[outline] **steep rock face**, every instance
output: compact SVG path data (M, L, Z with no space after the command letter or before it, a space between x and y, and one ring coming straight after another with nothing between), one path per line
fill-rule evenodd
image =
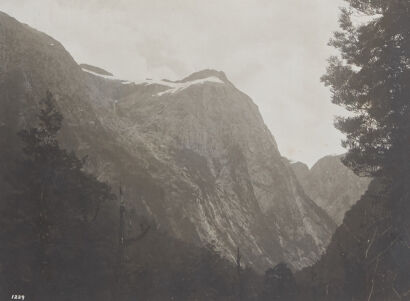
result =
M327 156L319 160L310 170L306 165L300 162L291 164L295 174L307 195L320 207L324 209L333 219L339 226L342 222L346 211L350 209L353 204L355 204L366 191L371 179L357 176L341 162L342 155L337 156Z
M143 141L163 167L157 170L150 168L150 174L162 187L166 204L170 204L166 213L160 216L151 209L151 205L145 201L145 210L151 214L158 224L164 224L178 237L214 243L226 255L233 258L236 245L240 247L246 261L261 268L271 265L279 260L289 261L297 268L311 264L324 247L334 225L322 210L304 195L292 173L289 165L283 162L273 138L264 124L257 108L250 98L235 88L221 71L204 70L177 82L163 81L149 81L139 84L118 84L112 89L113 82L90 75L95 80L102 82L98 85L105 88L112 86L103 92L111 99L114 114L117 125L118 135L125 140L121 143L131 153L139 153L134 147ZM173 177L163 172L165 167L174 173ZM184 185L182 191L178 185Z
M337 228L325 253L315 265L304 269L296 274L297 280L301 294L301 300L312 301L345 300L374 300L378 301L391 300L409 300L410 284L410 257L409 216L410 208L408 200L409 191L406 185L402 188L405 192L401 198L394 194L401 185L396 185L400 180L395 181L391 189L392 183L376 177L369 185L368 189L357 203L347 212L342 224Z
M326 246L335 226L327 214L305 195L291 169L290 165L282 160L272 136L264 124L257 107L250 98L234 87L222 72L207 70L196 73L180 81L148 81L137 84L114 79L111 75L86 65L79 66L57 41L0 13L0 99L2 124L0 134L1 144L7 144L10 149L18 149L18 141L14 137L18 129L32 124L39 99L49 90L56 96L59 108L65 118L61 142L81 155L89 155L88 168L100 178L116 186L119 182L123 183L128 206L178 238L198 244L212 243L228 258L233 258L238 246L246 263L260 270L284 260L299 268L314 263ZM15 151L3 152L2 172L10 168L7 163Z

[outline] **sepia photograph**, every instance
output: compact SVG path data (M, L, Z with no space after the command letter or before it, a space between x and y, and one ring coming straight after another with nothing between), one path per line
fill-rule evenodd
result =
M51 301L410 301L410 0L0 0L0 300Z

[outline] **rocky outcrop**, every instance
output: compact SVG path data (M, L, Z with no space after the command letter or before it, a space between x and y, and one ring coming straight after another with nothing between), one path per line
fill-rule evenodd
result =
M88 168L102 180L109 182L114 188L121 182L124 188L128 206L177 238L197 244L212 243L227 258L234 258L238 246L245 262L261 271L281 261L288 261L295 269L314 263L325 248L335 227L328 215L304 194L289 164L283 161L272 136L263 121L257 107L250 98L235 87L222 72L204 70L179 81L148 81L140 83L121 81L98 69L78 65L58 42L48 36L20 23L4 14L0 14L0 105L3 110L0 114L4 125L0 134L1 143L15 134L17 130L32 123L39 99L49 90L56 96L59 108L65 118L61 142L81 155L88 155ZM18 141L13 138L6 143L18 150ZM15 152L10 152L2 158L11 158ZM10 168L4 163L3 172Z
M292 167L305 192L318 206L322 208L332 217L336 224L341 225L345 214L360 198L366 191L370 182L369 178L360 177L355 174L341 162L343 155L337 156L327 156L321 159L309 170L308 166L300 162L293 163Z

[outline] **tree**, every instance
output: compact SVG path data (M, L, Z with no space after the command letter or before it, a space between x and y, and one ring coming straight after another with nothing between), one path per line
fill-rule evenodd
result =
M296 290L296 282L292 272L286 264L287 263L280 263L272 269L268 269L265 273L264 280L264 284L262 292L261 300L273 300L292 301L296 300L297 295Z
M242 271L241 264L241 257L240 250L239 246L237 247L236 262L237 281L238 290L237 288L237 290L238 300L241 301L243 297L242 298L242 294L241 269Z
M126 211L125 202L123 196L123 192L120 184L119 195L120 195L119 199L120 203L119 210L119 222L118 245L118 249L116 257L115 270L115 279L113 282L113 286L111 298L119 301L124 300L124 296L127 293L125 288L124 281L130 278L125 272L125 255L127 247L136 242L140 241L148 232L150 228L150 225L145 225L144 223L140 223L140 229L141 231L138 236L132 237L126 237L126 230L125 215Z
M355 239L348 251L353 259L343 267L347 271L353 271L354 262L359 262L363 273L364 287L357 288L356 283L348 282L343 290L355 291L356 298L361 294L368 300L381 300L406 299L410 288L409 276L410 264L410 224L409 220L410 210L410 165L409 161L410 149L410 2L406 0L346 0L349 8L343 8L340 19L341 31L335 33L329 44L340 50L340 56L330 58L327 73L322 79L326 85L331 87L333 103L343 106L352 113L350 117L339 117L336 121L336 127L346 135L343 145L349 150L343 162L358 174L377 177L375 183L381 190L361 212L357 207L349 216L354 216L359 212L364 213L353 219L346 219L344 225L357 230L348 234ZM366 202L366 198L359 202L361 206ZM353 19L360 15L359 21Z
M107 185L98 181L94 176L84 171L85 159L80 159L72 152L68 152L60 147L57 137L62 125L63 117L58 111L52 94L47 92L46 97L41 100L38 118L38 126L20 131L19 135L23 144L23 157L14 173L8 179L14 191L9 197L3 213L4 219L1 238L8 243L2 249L3 262L7 262L5 270L10 273L10 289L15 292L24 289L34 299L38 299L50 297L58 299L70 289L76 291L83 296L87 294L98 268L99 263L96 254L96 243L90 231L91 224L95 221L103 203L113 201L114 197Z
M410 92L410 2L406 0L346 0L350 8L343 8L340 20L341 31L336 32L330 44L340 51L341 57L330 57L327 73L321 78L326 85L331 87L333 103L345 107L353 116L338 118L335 123L337 128L347 135L343 142L343 146L349 150L343 161L359 175L376 176L394 173L408 173L409 168L408 164L402 164L407 160L410 149L410 112L409 108ZM365 23L355 22L352 17L358 15L367 20Z

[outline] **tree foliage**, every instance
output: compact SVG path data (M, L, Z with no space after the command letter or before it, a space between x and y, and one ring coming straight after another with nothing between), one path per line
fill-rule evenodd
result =
M293 301L297 300L297 288L296 281L294 277L292 272L286 263L280 263L273 268L269 269L265 272L263 289L262 291L260 300L281 301Z
M343 162L358 174L375 177L368 190L351 210L346 213L343 223L337 230L325 254L316 265L298 274L301 290L305 300L407 300L410 295L410 230L410 190L408 184L410 180L410 108L410 2L406 0L346 0L348 7L342 9L340 19L340 30L329 43L340 51L340 56L330 58L327 73L322 79L326 85L331 87L333 102L344 107L351 112L350 117L339 117L336 121L336 126L347 136L342 144L349 150Z
M397 162L409 155L410 121L409 111L410 83L410 2L406 0L347 0L350 8L343 8L340 20L340 29L329 43L340 51L340 57L330 57L327 72L322 79L325 84L331 87L333 103L342 106L353 114L348 117L339 117L336 121L336 127L347 135L342 144L349 150L343 162L359 174L372 176L385 174L404 166Z
M80 160L74 153L60 148L57 137L62 125L63 118L56 108L52 94L48 92L45 98L41 101L37 126L20 131L19 135L23 143L23 158L17 165L16 171L7 178L13 190L7 199L1 215L5 217L1 231L2 239L5 243L2 249L2 262L6 262L4 269L8 272L7 278L13 293L23 289L32 296L39 299L49 296L58 296L71 287L79 287L85 291L92 286L92 272L98 270L95 250L96 246L91 237L91 226L104 202L110 202L115 199L108 186L84 171L84 160ZM83 274L81 283L76 282L76 272L80 269Z

